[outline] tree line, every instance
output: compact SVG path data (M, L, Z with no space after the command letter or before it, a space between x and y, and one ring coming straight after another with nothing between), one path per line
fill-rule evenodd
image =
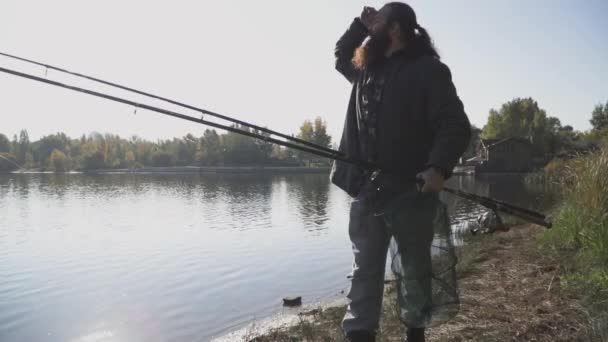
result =
M188 134L183 137L153 142L136 136L126 139L117 135L94 133L74 139L69 137L64 133L58 133L45 136L36 141L30 141L27 130L23 130L11 140L5 135L0 133L0 171L10 171L20 168L46 170L58 172L73 170L87 171L103 169L129 169L150 166L168 167L173 166L249 166L253 165L294 166L327 165L328 161L320 160L308 154L280 147L262 140L254 139L233 132L219 133L212 129L206 129L200 137ZM314 121L306 120L301 126L297 137L327 147L331 146L331 138L327 133L327 124L318 116ZM267 136L267 134L244 126L234 125L238 129Z
M476 155L476 148L480 139L502 139L511 137L528 139L531 143L534 155L539 156L554 156L574 150L582 146L600 143L608 138L608 102L596 105L592 112L590 121L592 129L584 132L575 130L569 125L563 125L558 118L548 115L546 111L539 106L538 102L531 98L516 98L502 105L498 110L490 109L487 122L482 128L472 127L473 135L465 156L470 157Z
M151 166L219 166L270 165L280 166L327 165L331 161L302 152L281 147L234 133L219 134L214 130L208 129L199 137L189 134L181 138L153 142L134 136L126 140L116 135L95 133L73 139L62 133L45 136L37 141L31 142L25 129L11 139L0 133L0 172L21 168L57 171L132 168ZM533 98L516 98L489 112L487 123L481 128L472 126L473 136L464 157L474 157L480 139L501 139L511 137L530 139L535 156L555 156L589 143L595 144L608 139L608 102L596 105L591 114L591 130L584 132L574 130L571 125L563 125L559 119L549 115ZM318 117L314 120L307 120L301 125L296 137L327 147L331 147L331 138L328 134L326 122ZM240 129L265 135L265 133L236 125Z

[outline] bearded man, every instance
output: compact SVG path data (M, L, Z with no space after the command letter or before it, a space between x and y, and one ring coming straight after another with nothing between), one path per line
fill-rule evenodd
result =
M467 146L470 136L470 125L452 81L449 68L442 62L426 30L419 25L414 10L406 3L394 2L385 5L378 11L367 6L336 44L336 68L353 85L339 150L350 157L371 162L391 175L391 183L382 187L393 193L413 192L438 193ZM351 205L349 231L354 257L351 286L347 296L349 303L342 325L348 341L374 341L381 313L387 251L391 235L384 221L374 214L375 199L371 194L377 186L372 187L369 173L350 164L335 162L332 170L331 181L355 198ZM425 326L408 326L407 341L424 341ZM430 246L430 240L418 242ZM427 229L427 224L413 229ZM417 185L416 179L423 181L423 185Z

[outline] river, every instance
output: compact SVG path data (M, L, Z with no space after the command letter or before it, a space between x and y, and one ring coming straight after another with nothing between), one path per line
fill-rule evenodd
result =
M0 174L0 341L205 341L282 311L281 297L291 295L302 295L306 304L324 302L342 297L341 291L348 288L347 275L350 271L351 255L347 232L349 197L329 183L327 175L106 175ZM520 176L489 176L481 180L470 176L457 176L448 181L451 186L533 207L536 202L525 190ZM482 208L474 204L445 195L456 229L460 222L476 217Z

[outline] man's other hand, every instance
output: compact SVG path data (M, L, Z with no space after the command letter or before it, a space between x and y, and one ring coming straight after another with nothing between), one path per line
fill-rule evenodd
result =
M424 184L418 186L421 192L440 192L443 188L444 183L445 179L442 173L436 169L431 167L424 171L417 174L416 178L424 181Z

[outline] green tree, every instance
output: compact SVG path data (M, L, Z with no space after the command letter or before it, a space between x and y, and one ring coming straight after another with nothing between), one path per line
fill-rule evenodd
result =
M81 168L86 171L101 169L106 167L105 163L105 159L104 155L102 151L97 150L95 151L88 152L83 156Z
M474 125L471 125L471 140L470 138L469 144L464 154L463 155L464 158L470 158L474 157L477 153L477 148L482 130Z
M221 141L220 137L215 130L209 129L205 129L203 136L199 139L199 143L195 155L195 160L197 164L202 165L216 165L220 162L221 152Z
M318 116L314 121L306 120L301 124L297 138L317 144L324 147L331 147L331 137L327 133L327 127L325 122ZM309 164L313 162L319 163L319 161L328 162L329 161L309 153L299 151L294 154L302 161Z
M543 154L549 152L558 152L554 149L559 145L553 142L561 128L561 124L557 118L547 116L546 111L539 107L538 103L531 98L517 98L502 105L499 111L492 109L490 112L487 123L482 130L482 137L486 139L501 139L509 137L526 138L532 141L536 154Z
M313 142L323 147L330 147L331 143L331 136L327 134L327 125L325 121L321 117L317 117L314 122L314 130L312 138Z
M557 150L565 150L567 151L572 149L575 145L577 141L580 141L582 133L574 130L572 126L566 125L567 126L562 126L559 130L557 134L557 138L558 146Z
M608 128L608 100L605 105L600 104L596 105L592 113L592 117L590 121L593 127L593 130L599 131Z
M11 150L11 143L7 136L3 134L0 134L0 153L9 153Z
M18 150L17 151L16 155L17 161L22 165L25 161L26 155L29 151L30 149L30 143L29 136L26 130L21 130L19 134Z
M10 153L14 156L16 156L18 152L19 146L17 135L15 135L17 134L13 135L13 138L11 142L11 148Z
M191 134L188 134L181 139L178 139L174 142L177 146L176 156L177 160L176 163L179 165L192 165L195 160L195 155L199 144L199 140Z
M293 165L299 163L297 153L298 152L293 149L279 146L274 146L272 154L273 158L289 165Z
M31 152L27 152L25 157L25 161L23 165L26 169L30 169L35 167L35 161Z
M312 142L314 138L314 128L313 123L309 120L305 120L300 127L299 133L297 136L298 138L303 140Z
M155 148L154 144L143 140L138 138L134 141L132 137L132 144L136 146L135 149L135 154L137 162L142 165L152 165L152 158L153 152Z
M49 166L51 170L58 173L65 172L69 170L70 166L70 162L68 157L60 150L54 149L51 154L49 158Z
M294 165L304 159L303 154L298 154L292 150L275 146L264 139L255 139L235 133L218 134L215 130L207 129L201 138L188 134L181 138L151 142L134 136L126 139L110 134L92 133L73 140L63 133L58 133L45 136L37 141L30 142L27 131L23 130L10 141L5 135L0 135L0 154L10 152L18 164L28 168L36 167L53 169L59 171L73 169L89 171L98 169L115 168L129 168L143 166L206 165L252 165L283 164ZM326 123L319 117L313 121L307 120L302 126L299 137L324 146L331 145L331 138L327 133ZM235 128L268 137L267 133L235 124ZM307 156L310 160L315 157Z
M53 151L56 150L60 151L64 154L68 156L69 152L70 139L63 133L58 133L46 136L45 136L38 141L32 146L34 158L40 162L40 166L44 167L48 165L50 168L49 159ZM20 143L20 150L22 147L21 141ZM24 158L25 160L25 153Z
M155 151L152 155L152 165L158 167L165 167L174 166L175 164L175 157L171 153L163 151Z
M314 127L313 123L309 120L305 120L300 127L299 132L296 137L299 139L311 142L313 142L314 138ZM312 161L316 156L309 153L304 152L297 150L293 151L293 153L300 162L304 163L309 166Z
M222 149L224 160L228 165L250 165L261 164L264 159L264 152L259 146L255 139L250 138L234 132L229 132L222 136ZM241 127L235 125L234 127L244 131L250 131L248 127L240 126Z
M213 164L211 165L216 165L221 159L222 151L223 147L222 146L222 140L215 130L205 130L203 138L204 140L204 148L207 153L206 154L207 160Z
M273 144L266 141L262 139L256 139L252 142L254 142L257 148L256 158L256 163L261 164L265 164L270 161L273 151ZM267 138L270 137L270 134L262 131L254 130L253 132Z
M134 168L136 165L136 160L135 155L132 151L128 151L125 155L125 166L128 168Z

